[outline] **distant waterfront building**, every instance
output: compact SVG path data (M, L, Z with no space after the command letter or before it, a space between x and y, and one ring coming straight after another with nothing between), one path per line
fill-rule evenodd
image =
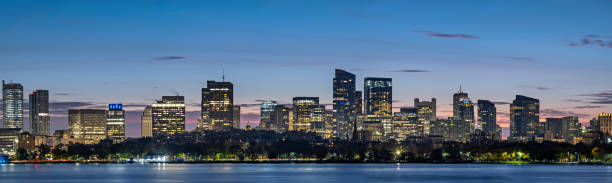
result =
M392 78L375 78L369 77L364 79L364 92L365 112L366 116L364 120L364 126L366 131L371 131L365 133L371 133L371 136L377 138L381 135L383 139L389 138L392 132L392 125L391 121L392 115Z
M497 130L498 126L496 123L496 108L494 104L488 100L478 100L478 129L479 129L488 136L495 136L499 137L500 134L497 134Z
M474 128L474 105L470 99L469 100L468 94L463 92L460 88L458 93L453 94L453 120L452 123L454 124L449 126L452 133L456 133L456 137L454 140L462 142L465 142L469 140Z
M272 114L277 104L276 101L263 101L260 105L260 125L258 126L265 128L269 130L272 130L277 127L272 123Z
M545 140L552 141L562 141L560 140L564 139L563 126L564 126L562 121L561 118L546 118L546 132L547 134L550 133L550 137L546 137L546 134L545 136Z
M573 143L576 139L581 137L581 125L577 116L568 116L562 118L562 127L563 137L567 143Z
M509 139L517 141L531 141L535 140L536 136L536 129L539 123L540 104L538 99L528 97L520 95L516 95L516 98L510 106L510 135Z
M11 155L15 154L16 151L18 146L18 142L19 134L20 134L22 130L18 128L0 128L0 154L7 154Z
M152 136L165 135L171 135L185 132L185 109L184 96L162 96L162 100L152 104Z
M393 118L393 139L399 141L404 141L407 137L411 137L424 136L424 130L425 126L420 119L419 115L419 109L411 107L409 108L400 108L400 112L395 112Z
M419 123L423 125L423 128L422 135L429 135L431 123L437 119L436 112L436 98L432 98L431 101L420 101L419 98L415 98L414 101L414 105L415 107L418 111L418 119Z
M113 141L113 143L120 143L124 141L126 137L125 136L125 112L122 107L122 104L109 104L109 110L107 111L106 118L106 130L107 138Z
M29 109L30 130L31 135L44 135L49 136L51 135L50 128L49 104L49 95L48 90L36 90L31 94L29 96L29 105L30 111Z
M145 108L141 117L141 137L151 137L153 136L152 131L152 109L154 109L150 106L145 107Z
M241 118L240 113L240 105L234 105L233 108L233 112L232 110L233 116L232 123L233 128L238 129L240 129Z
M3 117L2 115L3 123L3 128L16 128L23 129L23 86L18 83L7 83L3 80L2 84L3 84L2 90L3 110Z
M200 120L196 126L198 130L220 130L233 127L233 84L230 82L224 82L226 81L218 82L210 79L207 83L207 88L202 88L202 92L201 111Z
M319 97L293 97L293 104L295 112L294 117L293 130L297 131L312 132L316 133L323 137L325 134L325 110L324 106L319 105Z
M75 138L82 139L85 144L95 144L102 140L106 139L106 111L102 109L69 109L68 113L69 115L69 128L70 136Z
M356 86L355 82L355 75L344 70L336 69L335 72L335 76L333 79L333 120L330 124L331 136L342 139L349 139L351 135L353 129L352 128L356 119L357 109L360 105L355 103L360 99L356 99L358 92L357 94L355 90Z
M612 135L612 113L599 113L597 117L598 122L599 120L600 127L600 131L605 134Z
M271 130L273 130L277 132L284 132L289 130L289 123L290 119L289 115L290 109L287 107L283 105L276 105L273 113L272 114L272 120L271 120L275 128Z

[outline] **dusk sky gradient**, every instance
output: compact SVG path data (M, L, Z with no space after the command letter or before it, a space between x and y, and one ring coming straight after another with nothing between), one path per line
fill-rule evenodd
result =
M249 122L257 124L259 119L259 100L275 100L281 103L290 103L293 96L318 96L323 104L331 104L334 69L339 68L357 74L357 90L363 90L363 77L393 77L393 107L412 106L415 97L427 100L435 96L438 100L438 118L452 116L452 95L461 85L473 101L484 99L498 102L498 125L509 127L509 104L517 94L541 99L541 118L576 115L584 125L599 112L612 112L612 1L562 1L431 1L423 2L401 1L157 1L15 1L1 0L0 7L0 79L23 83L25 96L36 89L50 89L52 117L52 130L67 129L67 108L105 108L110 103L123 103L127 110L127 136L140 137L140 116L144 107L165 95L184 95L187 103L187 130L193 129L200 110L201 90L207 80L221 80L223 66L226 80L233 83L235 104L242 104L242 126Z

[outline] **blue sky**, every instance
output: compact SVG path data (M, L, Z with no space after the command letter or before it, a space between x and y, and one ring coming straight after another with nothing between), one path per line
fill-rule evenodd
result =
M188 118L188 129L192 128L199 110L200 90L207 80L221 80L221 68L225 67L226 79L235 85L235 103L243 105L243 123L257 120L258 108L251 105L263 99L289 103L292 96L320 96L322 103L331 103L333 69L338 68L357 74L360 91L363 77L393 77L394 107L411 106L413 98L438 98L439 118L450 115L451 96L461 84L473 100L486 99L498 102L499 122L507 127L508 105L502 102L511 102L516 94L540 98L543 117L579 115L583 123L599 112L612 112L612 22L612 1L307 1L146 1L0 1L0 79L23 83L26 94L37 88L49 89L57 110L52 121L54 129L68 128L64 108L101 107L109 103L132 104L128 116L129 136L139 136L139 110L163 95L185 94L192 117Z

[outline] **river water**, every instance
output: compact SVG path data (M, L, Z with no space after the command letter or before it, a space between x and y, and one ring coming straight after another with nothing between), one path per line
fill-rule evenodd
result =
M123 182L128 183L151 182L292 182L312 182L316 183L333 182L343 182L347 183L360 182L504 182L521 183L544 182L590 182L601 183L612 182L612 166L596 165L535 165L459 164L301 164L231 164L227 163L215 164L158 164L16 164L0 166L0 183L27 182L37 183L46 182L66 183L71 182L87 183L102 182Z

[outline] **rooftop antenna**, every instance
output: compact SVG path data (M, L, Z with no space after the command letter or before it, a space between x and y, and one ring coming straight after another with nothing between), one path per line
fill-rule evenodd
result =
M460 93L464 93L462 91L462 87L460 83L459 92Z
M224 82L224 77L225 79L224 74L224 65L222 65L222 82Z

